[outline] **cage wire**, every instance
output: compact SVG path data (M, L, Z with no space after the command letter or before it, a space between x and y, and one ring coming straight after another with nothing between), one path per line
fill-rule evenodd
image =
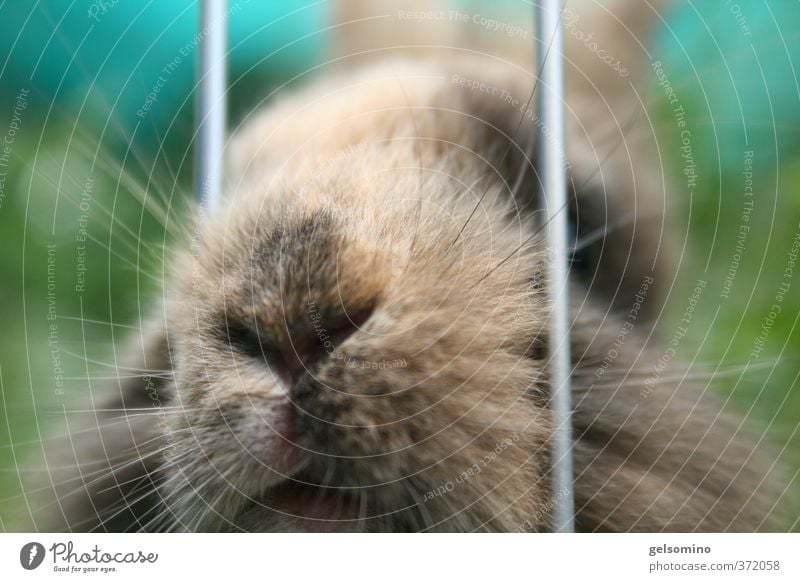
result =
M196 116L197 120L196 181L197 195L201 205L205 207L209 213L213 213L219 205L223 184L223 154L226 126L226 89L227 31L226 0L202 0L200 7L200 27L198 59L198 79L197 86L198 96Z
M560 0L542 0L533 6L537 34L533 38L542 45L535 51L540 75L536 104L538 124L533 124L538 145L538 165L542 198L546 209L547 240L550 256L547 266L548 296L551 307L548 349L554 434L551 445L552 475L551 494L554 505L552 518L554 532L574 532L574 508L572 459L569 318L568 289L568 225L566 175L565 170L563 46ZM227 36L226 0L201 0L200 13L201 31L198 70L197 147L197 194L202 206L212 213L218 208L223 185L223 154L226 126L226 80Z
M537 52L538 69L541 73L537 98L537 114L542 123L537 124L538 166L546 214L547 240L550 256L547 269L548 295L551 310L549 322L548 350L554 435L551 446L552 472L553 527L556 532L572 532L574 528L574 517L571 420L571 389L570 378L571 362L569 333L568 244L568 219L564 137L564 112L563 43L561 21L561 0L543 0L535 5L536 36L542 45Z

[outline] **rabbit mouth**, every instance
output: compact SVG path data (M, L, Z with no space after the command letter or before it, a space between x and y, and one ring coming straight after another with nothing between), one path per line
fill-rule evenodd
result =
M367 495L354 489L337 487L326 487L292 481L287 481L272 488L267 494L264 504L273 510L298 518L328 522L353 522L365 518L367 514Z
M326 487L289 480L274 486L258 498L254 498L233 517L229 523L234 524L237 531L264 532L283 532L287 531L310 532L341 532L378 531L386 529L385 522L371 510L373 498L365 492L355 489L330 486Z
M323 486L293 481L287 481L273 487L259 500L254 502L242 512L237 520L239 527L249 531L363 532L368 531L417 531L421 528L419 520L410 515L415 512L416 505L402 507L386 501L395 497L388 491L377 491L369 487L351 487Z

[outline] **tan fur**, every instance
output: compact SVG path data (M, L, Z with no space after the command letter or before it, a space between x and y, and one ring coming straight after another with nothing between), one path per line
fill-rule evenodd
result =
M529 195L536 183L530 175L523 192L510 193L532 128L518 108L487 92L471 90L453 79L477 80L526 102L534 81L530 66L492 55L454 51L440 55L393 55L352 71L349 67L281 100L244 122L231 145L226 203L216 215L202 221L197 243L177 260L162 319L150 343L173 373L158 391L176 409L159 428L151 415L131 426L131 438L104 438L117 454L130 449L132 441L164 461L129 465L124 487L104 479L63 500L64 516L51 528L302 531L547 531L559 492L550 492L547 362L540 347L547 341L548 313L542 277L547 257ZM692 381L661 381L649 395L640 390L661 348L637 325L601 382L594 372L613 343L624 320L606 309L629 305L644 276L662 284L662 252L652 231L623 229L608 236L612 257L599 259L599 291L575 281L573 331L577 524L581 530L752 530L772 527L771 467L737 423ZM294 381L286 383L270 360L232 348L234 329L252 328L269 348L300 352L300 342L320 340L314 321L352 331ZM622 150L605 161L601 176L612 215L633 206L660 215L657 192L631 186L641 153ZM571 98L581 110L569 122L571 170L578 185L591 176L602 155L591 150L608 126L586 104L589 95L583 89ZM119 405L142 401L142 382L129 381ZM578 192L579 205L599 201L597 189ZM666 377L679 379L683 370L674 363ZM98 486L112 487L110 500L100 498ZM286 457L264 461L277 446ZM351 314L365 314L357 325L346 323ZM659 306L654 292L645 309ZM622 104L616 88L608 95ZM88 435L87 450L99 436Z

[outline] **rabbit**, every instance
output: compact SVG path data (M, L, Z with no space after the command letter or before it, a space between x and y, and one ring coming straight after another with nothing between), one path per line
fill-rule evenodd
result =
M550 409L548 267L545 210L537 192L534 133L537 74L530 33L497 41L478 20L459 32L456 16L427 14L420 3L340 3L337 50L325 72L244 118L227 145L227 185L218 211L197 211L196 232L174 255L162 299L130 347L120 378L63 450L50 453L50 488L33 523L37 529L81 531L436 531L545 532L554 530L553 509L568 496L552 488L550 451L555 427ZM634 89L649 67L640 44L658 12L646 3L617 3L610 14L567 4L567 171L571 185L569 213L576 247L570 277L575 524L578 531L752 531L781 529L775 508L780 481L767 447L675 359L656 377L652 368L664 352L664 341L654 327L672 278L672 241L665 225L670 204L652 144L629 145L630 127L641 128L644 104ZM581 25L615 62L608 66L576 31Z

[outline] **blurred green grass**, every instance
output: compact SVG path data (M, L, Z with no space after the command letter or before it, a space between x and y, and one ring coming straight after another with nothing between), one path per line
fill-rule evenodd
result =
M142 308L158 297L158 274L163 266L163 250L175 237L145 209L130 188L118 186L119 167L103 167L104 160L124 160L125 173L145 185L154 171L154 192L175 190L169 201L171 224L179 224L191 192L192 66L184 67L144 121L134 114L152 81L148 70L161 65L192 36L195 12L182 12L188 3L176 2L166 15L152 15L127 33L124 25L136 15L110 12L97 32L77 52L85 70L64 58L69 52L55 40L45 53L35 45L50 36L47 23L80 21L69 12L35 15L38 24L20 44L45 57L32 75L33 60L0 72L5 87L0 98L0 135L8 128L19 89L31 89L14 144L0 207L0 322L0 532L28 514L20 467L65 418L64 409L79 409L86 393L103 385L102 376L110 376L126 335L135 330ZM792 472L800 468L800 392L797 388L800 369L800 274L797 270L757 359L751 355L784 277L791 243L800 231L800 95L794 64L800 60L800 42L792 24L800 21L797 3L775 2L769 10L749 4L746 14L752 35L745 35L726 7L684 5L673 11L652 49L679 91L692 135L699 178L694 192L675 190L673 224L680 240L686 242L663 331L669 335L680 319L691 291L700 278L708 283L677 356L696 361L697 370L720 369L725 377L713 385L785 450L782 458ZM320 38L313 38L279 58L257 64L258 43L232 52L234 118L241 115L270 90L319 58ZM683 166L673 112L653 80L650 89L660 145L670 171L679 177ZM727 299L720 296L736 251L744 198L743 160L745 151L753 151L754 204L746 240ZM324 15L315 13L316 20L302 19L280 26L284 43L320 27ZM151 51L145 62L130 61L131 46L113 44L129 35ZM82 223L87 226L85 283L79 291L79 236ZM57 391L51 323L55 325L64 386ZM18 18L3 18L0 8L0 27L9 46L14 37L9 30L24 30ZM173 36L157 37L162 28L152 23L176 21ZM56 319L49 319L48 284L54 293ZM88 208L79 206L88 180L91 184ZM20 50L5 45L12 65ZM103 58L115 64L124 53L124 65L102 67ZM105 127L108 117L119 120L120 126ZM48 257L55 258L48 281ZM239 18L256 20L244 10ZM104 154L93 164L97 148ZM800 487L789 494L800 498Z

